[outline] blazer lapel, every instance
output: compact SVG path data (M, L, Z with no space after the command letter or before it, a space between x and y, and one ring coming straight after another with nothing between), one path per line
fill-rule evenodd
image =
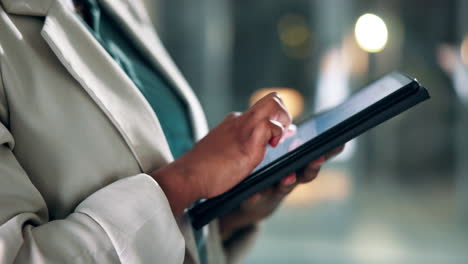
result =
M208 131L208 126L201 106L197 98L171 58L157 35L151 21L140 1L115 0L99 0L102 6L108 10L120 23L120 24L136 45L149 59L153 66L161 72L173 86L188 106L194 131L195 140L198 140L205 136ZM199 263L198 253L193 234L193 230L187 215L179 226L186 240L186 247L190 257L194 263ZM208 232L207 226L203 232Z
M133 83L89 32L79 19L63 4L58 1L52 5L48 11L42 33L43 37L65 67L83 87L113 123L129 146L144 172L148 172L173 160L170 150L158 120L151 107ZM148 18L145 18L144 13L135 6L131 7L126 2L119 0L101 0L101 4L114 15L135 43L148 57L153 65L160 70L176 89L189 108L196 141L201 138L209 131L206 120L198 100L164 48ZM198 263L198 254L194 240L191 225L187 218L181 225L181 229L187 240L186 246L193 262Z
M190 111L192 126L194 130L195 140L199 140L208 133L208 128L204 113L200 104L194 93L167 52L158 36L152 23L147 13L139 1L117 0L99 0L101 4L119 20L121 25L142 52L146 54L153 66L163 73L178 92L181 97L186 103Z
M81 85L107 116L121 134L136 158L143 172L148 172L169 162L173 159L162 129L156 116L148 103L135 85L95 39L75 14L60 1L56 1L49 8L41 34L56 55L69 72Z

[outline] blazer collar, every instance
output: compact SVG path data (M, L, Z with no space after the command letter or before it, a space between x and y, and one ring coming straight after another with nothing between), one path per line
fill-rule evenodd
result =
M0 1L7 12L12 14L21 15L44 16L47 14L48 10L52 4L56 0L0 0Z
M95 39L75 14L60 1L56 1L49 7L41 34L58 58L73 77L77 80L90 96L107 116L121 134L139 163L142 171L148 172L171 161L172 156L157 118L150 106L138 89L119 66L113 60L103 48Z
M149 16L144 7L140 1L120 0L99 0L99 2L119 20L121 25L135 43L148 57L153 66L161 71L177 91L188 106L196 140L200 139L208 133L208 128L204 113L198 100L189 85L180 72L163 45L157 34Z
M0 2L8 13L19 15L44 16L48 15L48 11L54 2L59 1L67 2L68 1L74 1L72 0L0 0ZM148 16L144 9L143 5L137 0L132 1L131 4L126 0L110 0L118 5L123 5L128 8L131 14L133 14L133 18L141 22L145 19L138 19L141 18L148 18Z

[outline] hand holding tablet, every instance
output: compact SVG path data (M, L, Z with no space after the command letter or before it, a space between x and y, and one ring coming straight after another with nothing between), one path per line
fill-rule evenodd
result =
M274 148L269 146L264 159L252 172L250 176L230 190L216 197L199 202L189 210L193 225L197 230L215 218L225 214L237 206L244 200L274 184L287 175L302 168L312 161L317 159L323 155L381 123L399 114L425 100L429 99L428 91L424 88L413 78L401 73L393 72L377 80L353 95L346 101L334 108L305 121L298 126L296 134L292 137L285 139Z

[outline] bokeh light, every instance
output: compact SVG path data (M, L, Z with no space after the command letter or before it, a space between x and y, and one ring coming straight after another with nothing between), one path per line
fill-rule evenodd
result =
M353 258L359 261L356 263L404 263L410 254L408 247L404 245L394 230L388 224L369 222L365 223L360 223L356 226L356 230L350 235L350 240L351 244L350 250Z
M463 63L468 66L468 35L466 36L465 37L463 41L462 40L460 55L461 53L462 61Z
M289 207L308 207L315 204L326 201L342 201L348 199L351 192L351 179L349 174L344 170L329 168L325 168L320 173L320 177L316 178L312 183L297 186L293 192L285 198L285 205Z
M278 92L281 96L283 102L293 118L299 117L302 113L304 109L304 99L301 93L294 89L288 88L264 88L254 92L250 99L250 105L252 105L263 97L273 92Z
M280 18L278 25L278 32L280 41L287 56L296 59L301 59L309 56L311 47L311 33L307 22L304 16L293 14L287 14Z
M368 52L372 53L376 53L382 51L385 47L387 43L388 39L388 32L387 27L385 23L381 18L376 15L372 14L363 14L357 21L355 28L355 35L357 42L362 49Z

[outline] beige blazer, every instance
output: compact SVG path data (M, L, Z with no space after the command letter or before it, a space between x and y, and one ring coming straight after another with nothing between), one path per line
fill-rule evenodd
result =
M163 191L154 180L145 174L172 161L173 159L157 117L148 103L131 81L82 24L64 0L0 0L0 263L199 263L191 227L186 216L179 223L175 220ZM207 133L205 117L196 97L166 52L154 30L146 11L138 0L101 0L101 4L111 12L155 67L164 73L190 107L192 125L197 141ZM249 243L243 242L228 250L222 247L216 222L203 230L208 237L208 259L210 263L234 262Z

